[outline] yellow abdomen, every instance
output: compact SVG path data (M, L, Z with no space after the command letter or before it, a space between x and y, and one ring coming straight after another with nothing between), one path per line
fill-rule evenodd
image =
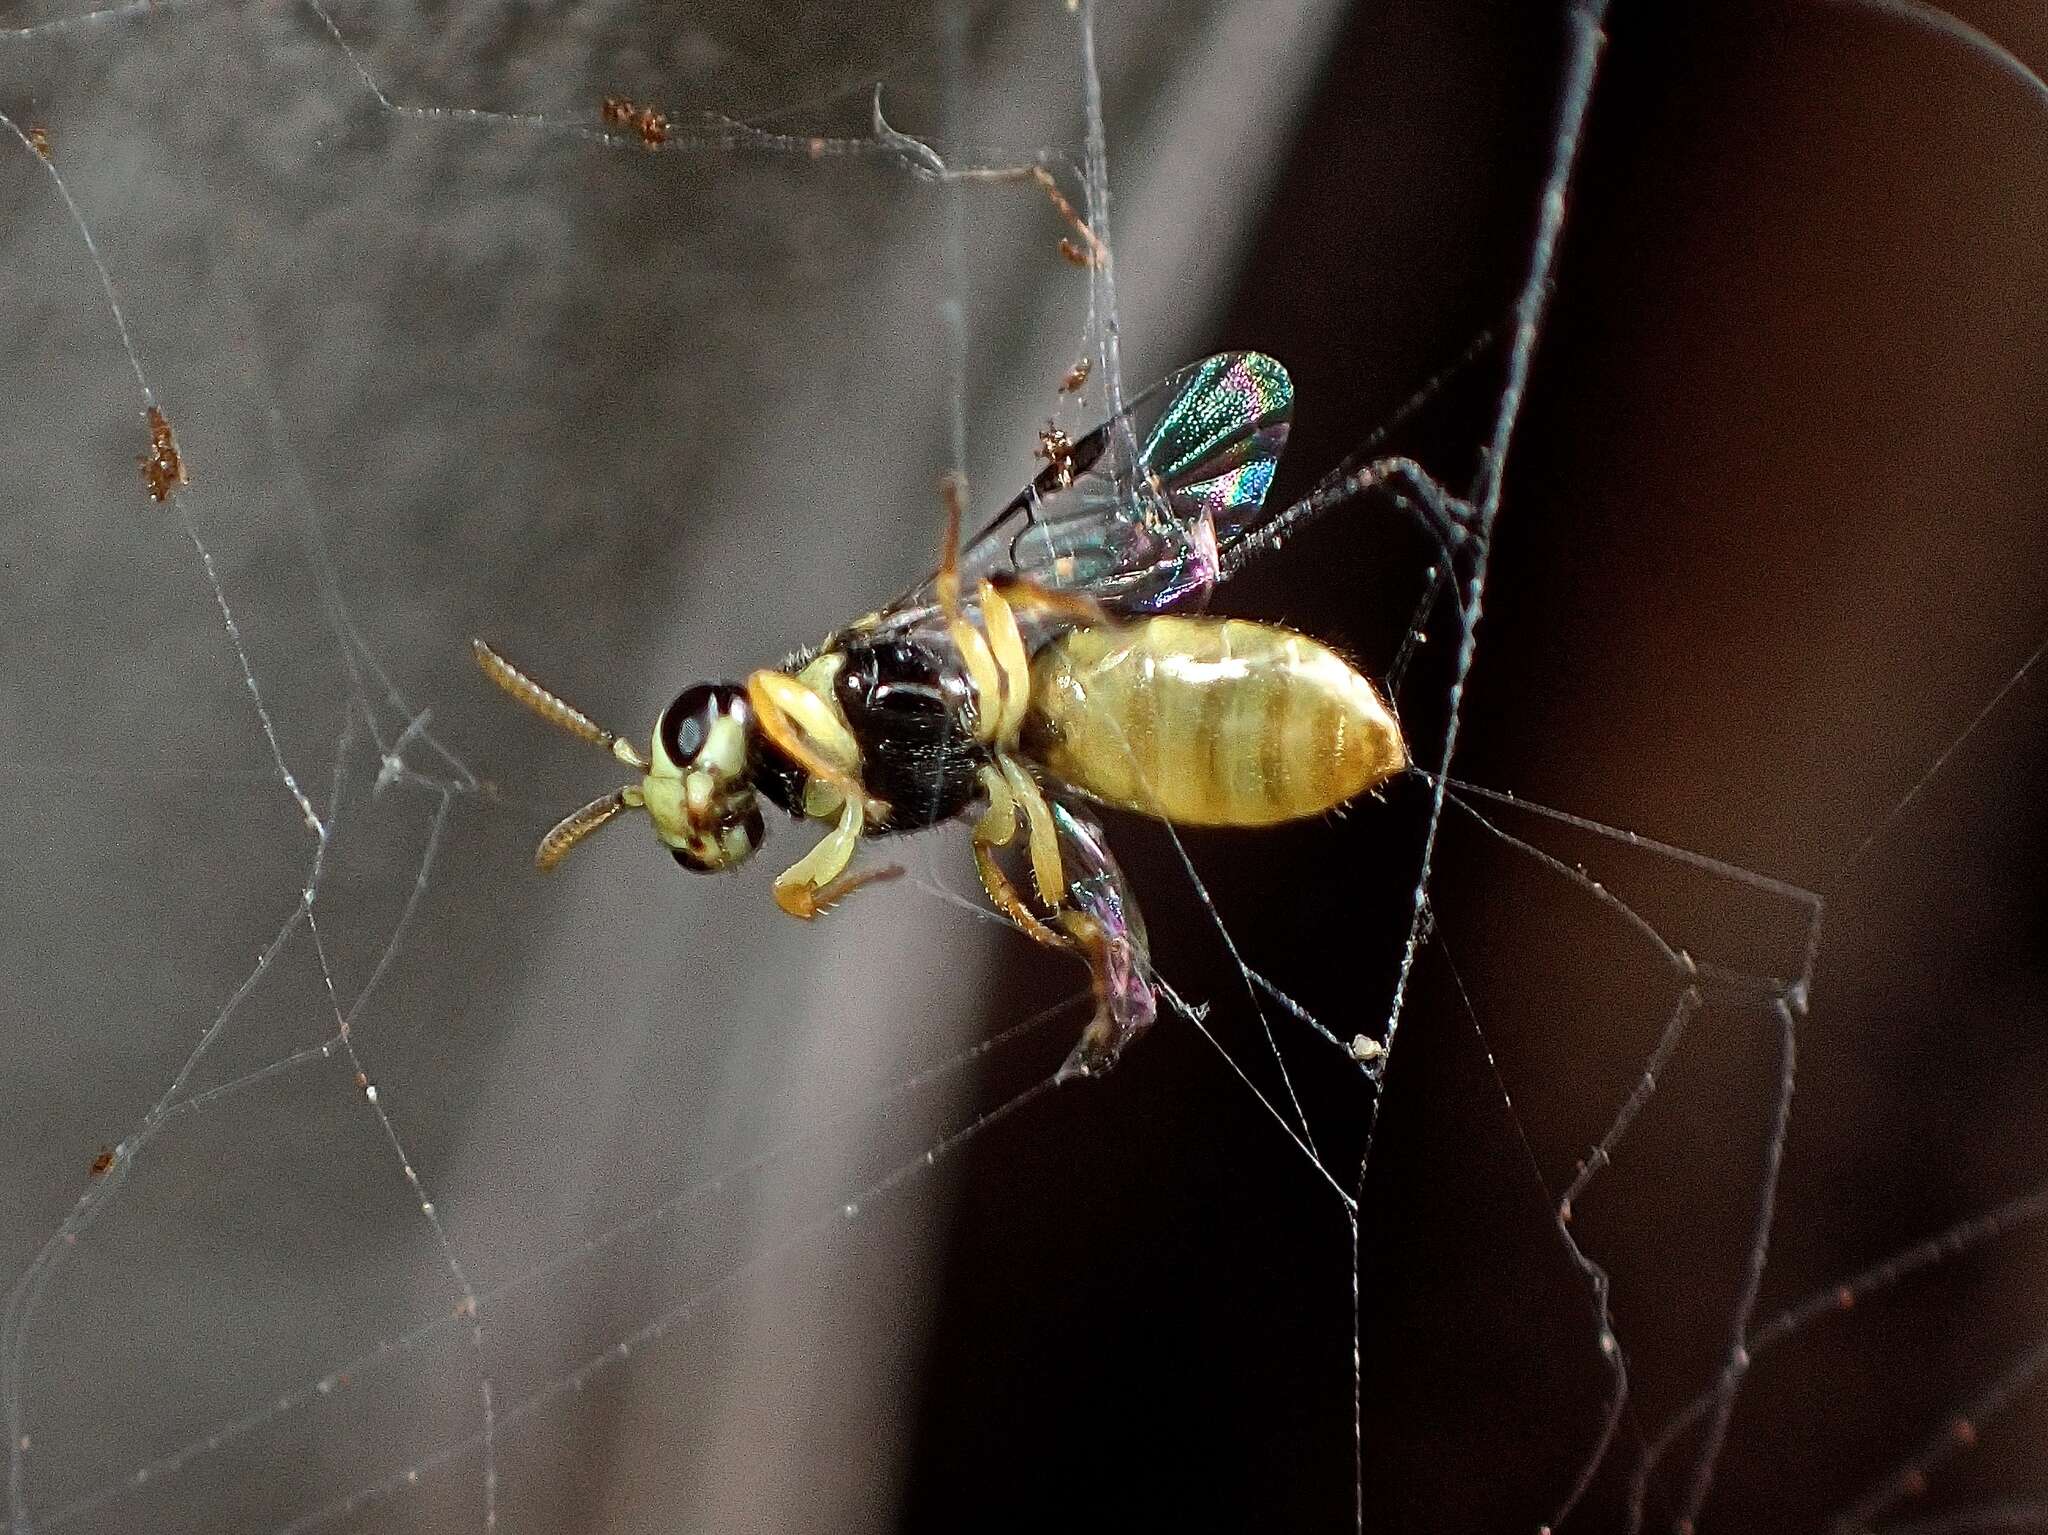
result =
M1408 761L1398 726L1373 684L1329 648L1289 630L1237 619L1161 616L1128 624L1074 629L1041 651L1033 661L1031 709L1024 731L1025 751L1051 774L1098 800L1186 825L1261 826L1324 813L1399 772Z

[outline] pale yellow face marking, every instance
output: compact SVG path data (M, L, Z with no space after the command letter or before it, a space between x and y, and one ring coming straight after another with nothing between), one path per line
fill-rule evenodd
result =
M692 771L683 777L683 802L691 818L701 820L707 817L715 792L714 780L711 775L702 771Z
M641 790L647 811L661 840L671 846L683 846L689 834L689 815L685 807L683 780L678 776L655 769L650 770L643 780Z
M697 764L728 784L744 777L748 752L747 733L738 719L728 714L720 716L713 724L708 739L698 753Z
M659 839L668 847L682 849L709 867L723 867L746 858L753 850L740 821L751 807L755 795L745 776L748 751L747 733L739 719L723 714L713 722L707 738L689 764L679 764L670 757L662 741L659 719L652 734L648 768L639 791Z

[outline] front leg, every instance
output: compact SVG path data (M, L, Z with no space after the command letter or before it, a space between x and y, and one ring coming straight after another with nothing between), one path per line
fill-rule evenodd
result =
M847 803L861 806L869 821L886 822L890 807L868 794L860 776L860 750L858 742L826 700L783 671L762 668L749 676L745 687L760 728L774 746L812 778L833 788Z
M796 863L776 878L774 892L778 906L787 914L805 920L814 919L864 885L901 876L903 868L892 865L855 874L846 873L864 829L863 809L859 800L847 800L833 830Z

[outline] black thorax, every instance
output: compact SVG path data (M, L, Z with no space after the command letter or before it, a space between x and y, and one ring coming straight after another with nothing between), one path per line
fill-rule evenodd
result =
M833 696L862 753L862 780L869 794L890 806L888 819L868 829L871 834L910 831L942 823L960 814L980 793L978 773L988 754L973 736L971 694L966 677L932 648L902 635L867 637L856 633L842 645ZM765 742L752 774L762 794L792 814L801 814L805 774Z

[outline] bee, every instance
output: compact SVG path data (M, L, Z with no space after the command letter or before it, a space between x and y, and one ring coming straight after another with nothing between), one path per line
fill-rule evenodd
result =
M1272 519L1264 501L1291 421L1292 384L1279 362L1257 353L1226 353L1180 370L1060 452L963 548L963 484L944 481L945 532L938 569L895 601L741 682L698 683L659 714L645 754L529 678L480 639L473 652L488 677L545 720L611 752L640 778L568 815L541 839L534 859L543 871L624 810L643 810L677 863L699 873L735 867L764 842L762 802L830 829L773 883L776 903L794 918L813 919L866 884L901 873L894 867L853 870L861 844L971 816L974 864L991 904L1036 942L1078 953L1090 966L1096 1008L1061 1075L1100 1075L1157 1017L1143 916L1089 806L1103 805L1196 827L1260 827L1323 814L1378 786L1408 765L1401 729L1379 688L1330 647L1281 626L1199 613L1238 548ZM1021 852L1022 888L997 855Z

